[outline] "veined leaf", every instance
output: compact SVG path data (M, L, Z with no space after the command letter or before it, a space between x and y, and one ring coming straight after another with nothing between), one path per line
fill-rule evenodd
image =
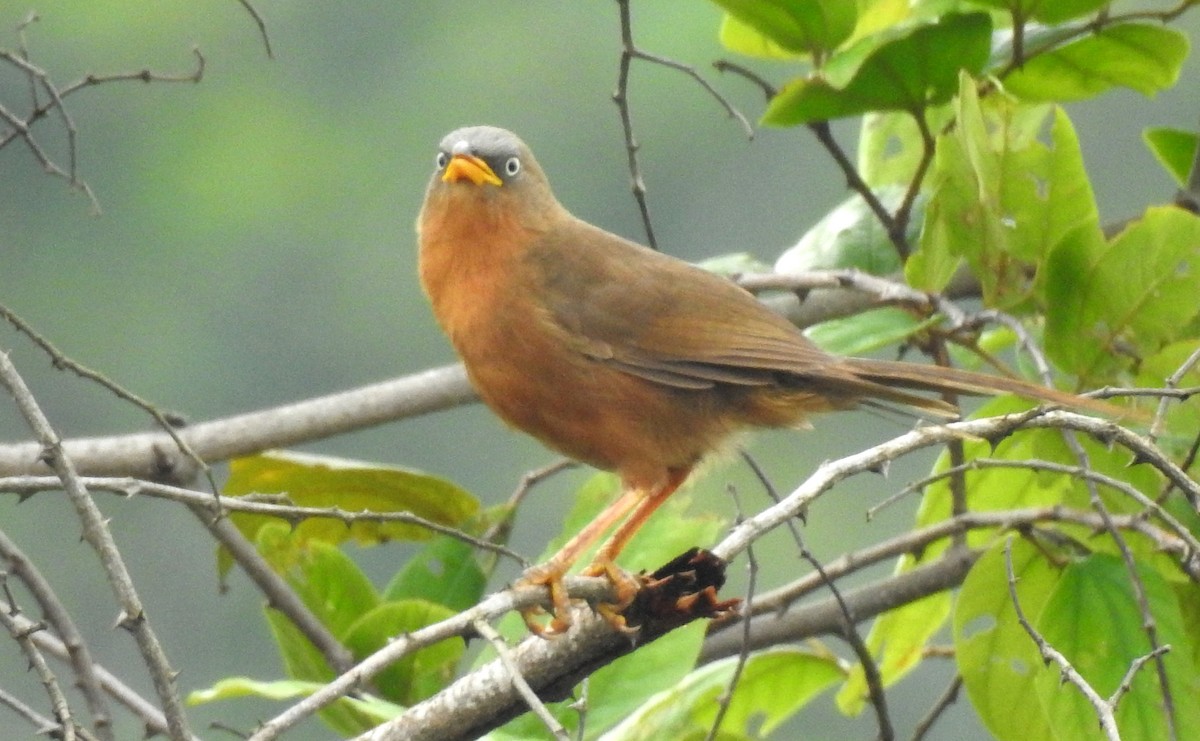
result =
M1200 311L1200 217L1175 207L1154 207L1110 242L1090 233L1073 233L1050 256L1046 286L1047 325L1045 347L1057 365L1092 382L1105 383L1115 371L1132 364L1135 358L1152 354L1176 339Z
M844 0L713 0L728 12L722 25L721 40L731 51L759 56L796 55L820 54L835 48L848 38L854 30L857 18L857 4Z
M1178 31L1157 25L1128 23L1111 26L1049 51L1033 56L1003 79L1004 88L1010 93L1026 100L1062 102L1087 99L1118 85L1150 96L1175 84L1189 49L1187 36Z
M277 451L233 460L230 465L230 476L224 488L224 495L281 494L293 505L320 508L338 508L345 511L404 512L447 526L460 526L479 511L478 501L470 494L448 481L416 471L344 459L282 451ZM302 540L313 539L336 544L352 538L360 544L369 545L393 539L428 539L434 536L428 529L402 522L355 522L348 526L337 518L310 518L296 525L296 532ZM273 517L235 513L230 517L247 538L253 541L264 523L281 521ZM229 562L222 560L222 574Z
M881 45L875 37L868 37L831 57L823 72L798 79L786 85L770 103L762 119L764 124L775 126L791 126L885 110L917 111L949 100L956 91L960 69L975 75L982 70L990 51L991 22L987 14L947 14L934 22L902 28L892 32Z
M764 738L821 692L842 677L843 673L835 657L792 648L777 648L751 654L744 667L724 718L718 738ZM728 658L701 667L690 673L678 684L652 697L611 731L602 736L602 741L657 741L661 739L680 739L703 738L715 721L718 708L717 698L728 689L738 658Z

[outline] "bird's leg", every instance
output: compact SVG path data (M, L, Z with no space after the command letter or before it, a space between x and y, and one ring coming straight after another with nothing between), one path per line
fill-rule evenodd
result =
M545 628L532 620L539 608L524 609L521 614L531 632L540 635L553 635L564 632L571 624L569 599L563 584L563 578L574 562L612 526L645 500L645 492L638 489L626 489L619 498L607 507L581 531L573 537L555 554L544 563L528 569L516 582L516 586L545 586L549 589L554 618Z
M613 585L616 593L616 602L598 606L597 611L614 628L624 631L628 630L621 612L632 602L641 586L639 581L616 565L615 558L654 512L673 494L689 475L691 467L670 469L667 480L658 488L645 493L627 518L600 548L592 562L584 569L583 574L590 576L606 576Z

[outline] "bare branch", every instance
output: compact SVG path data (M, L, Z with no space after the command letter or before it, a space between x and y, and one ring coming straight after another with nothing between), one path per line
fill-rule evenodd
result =
M648 244L653 250L657 248L646 197L646 189L637 154L639 146L635 137L628 99L629 74L632 61L636 59L662 66L684 73L695 81L722 106L728 115L738 121L749 139L753 138L753 128L745 116L722 95L691 66L657 55L643 51L636 46L633 40L630 7L630 0L617 0L619 13L622 48L619 64L617 87L612 97L618 108L624 136L633 192L642 218Z
M96 667L90 650L67 610L47 580L36 566L4 532L0 530L0 557L8 563L7 574L20 580L30 592L49 626L61 636L75 675L75 685L83 694L92 718L92 725L98 737L104 741L113 740L111 715L96 674Z
M1077 687L1095 710L1102 730L1109 741L1120 741L1120 736L1113 711L1113 707L1100 696L1073 666L1065 656L1051 646L1038 632L1027 619L1021 607L1016 588L1016 577L1013 569L1010 539L1005 548L1005 559L1010 597L1019 622L1036 645L1044 661L1048 664L1053 663L1057 665L1064 680Z
M121 610L119 623L132 633L138 645L167 718L172 739L184 739L190 736L175 682L175 674L150 624L131 577L101 513L82 483L69 456L64 450L59 438L6 353L0 352L0 382L12 395L21 414L35 435L42 450L41 456L61 480L83 525L83 536L99 557Z
M70 708L57 678L49 667L37 646L31 639L31 634L46 628L42 622L24 626L18 624L13 618L17 615L8 611L0 611L0 624L16 642L47 693L56 718L56 724L64 739L72 741L76 738L76 729Z
M206 464L323 438L384 423L462 405L477 399L460 364L433 369L360 388L272 408L193 425L179 430L179 435ZM63 442L65 452L84 474L100 476L131 476L148 480L187 483L197 472L187 458L179 454L171 438L161 431L102 438L82 438ZM0 474L45 474L48 469L40 459L40 446L30 443L0 445Z
M564 728L553 715L529 685L512 655L510 648L499 633L485 620L476 620L472 624L476 631L493 646L501 663L505 666L514 685L523 699L556 739L560 741L569 741L569 736Z

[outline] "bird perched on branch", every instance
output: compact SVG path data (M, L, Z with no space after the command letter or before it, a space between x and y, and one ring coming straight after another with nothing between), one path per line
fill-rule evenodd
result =
M617 602L603 611L620 626L619 609L635 595L639 583L614 565L614 558L655 509L683 483L698 462L735 432L748 428L799 426L810 414L879 404L910 409L923 416L955 417L955 406L921 392L977 394L1011 393L1035 400L1113 413L1113 406L1023 381L931 365L840 357L822 351L793 326L729 280L624 239L574 217L559 202L529 148L513 132L478 125L450 132L441 142L418 223L420 279L436 316L460 356L479 395L503 420L573 459L619 474L623 489L621 496L547 562L526 572L523 583L548 585L555 618L540 632L558 632L570 625L569 602L561 581L575 560L611 528L615 529L583 573L608 576L616 588Z

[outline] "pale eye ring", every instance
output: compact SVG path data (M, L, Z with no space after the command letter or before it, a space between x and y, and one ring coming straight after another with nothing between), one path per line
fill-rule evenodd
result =
M443 169L447 166L449 158L445 152L438 152L435 158L436 167L439 171Z
M510 177L517 175L521 169L521 163L518 157L510 157L505 164L505 173Z

